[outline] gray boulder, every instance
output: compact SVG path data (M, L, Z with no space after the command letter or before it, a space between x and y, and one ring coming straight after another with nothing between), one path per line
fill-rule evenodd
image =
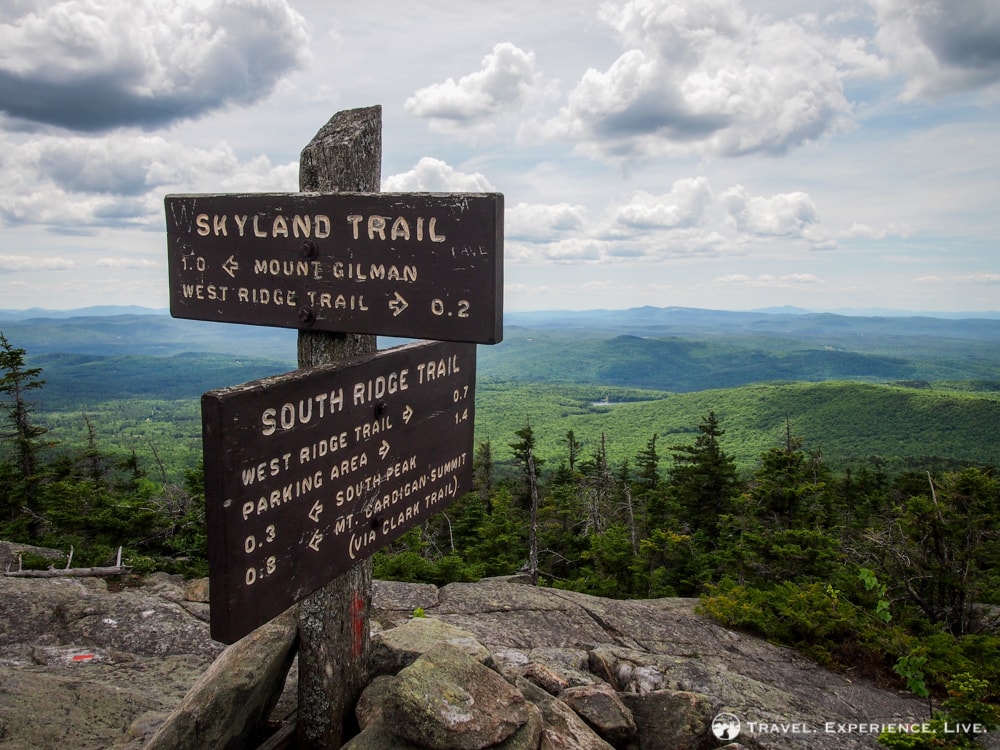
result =
M293 658L298 628L298 610L294 607L260 627L227 648L201 677L146 744L142 750L199 750L210 747L245 747L249 738L256 734L278 700Z
M713 748L717 744L710 730L712 719L716 711L710 698L695 693L660 690L639 695L623 693L621 698L635 720L637 742L630 746L639 750L657 750L670 747L674 750L698 750L702 748Z
M636 733L636 723L631 712L618 696L613 688L606 683L596 683L591 685L568 688L557 697L567 705L604 739L612 745L618 746L633 738Z
M404 739L432 750L478 750L500 744L509 738L528 721L528 711L523 695L496 673L454 646L440 643L400 672L386 690L384 712L393 717L394 732Z
M414 618L401 625L373 635L371 646L371 672L372 676L385 675L394 675L411 664L419 657L439 643L449 644L461 650L481 663L485 663L490 660L490 653L482 644L477 641L475 635L470 632L436 619L428 618Z
M518 680L517 687L524 693L525 698L540 709L544 721L540 739L539 750L612 750L612 746L599 737L567 704L551 695L526 679Z

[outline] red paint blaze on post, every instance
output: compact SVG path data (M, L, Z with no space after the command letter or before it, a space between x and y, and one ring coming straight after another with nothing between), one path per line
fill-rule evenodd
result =
M352 648L354 657L358 658L362 653L364 645L365 617L365 605L362 597L356 594L353 598L351 605L351 613L353 628L353 635Z

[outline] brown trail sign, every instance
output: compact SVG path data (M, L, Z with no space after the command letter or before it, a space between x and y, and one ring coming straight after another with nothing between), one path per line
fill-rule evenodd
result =
M202 402L211 588L211 637L222 642L235 641L439 511L472 488L476 347L472 344L421 342L204 394Z
M368 682L368 615L372 593L372 553L471 489L476 343L498 343L502 338L503 195L497 194L380 194L381 107L375 106L337 112L301 152L299 194L178 195L165 197L171 314L179 318L298 328L298 372L205 394L202 404L213 638L232 642L299 601L298 748L330 750L341 746L351 724L355 702ZM438 340L375 353L376 335Z
M289 194L177 195L165 197L171 308L173 317L328 331L493 344L502 340L503 196L499 194L343 193L295 193Z

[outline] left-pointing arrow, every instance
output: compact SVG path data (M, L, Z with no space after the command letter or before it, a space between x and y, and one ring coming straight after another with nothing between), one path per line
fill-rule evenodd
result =
M323 538L323 534L316 530L313 534L308 546L315 551L319 552L319 545Z
M235 278L235 271L239 269L239 265L234 256L230 255L228 259L223 263L223 270L227 272L232 278Z

